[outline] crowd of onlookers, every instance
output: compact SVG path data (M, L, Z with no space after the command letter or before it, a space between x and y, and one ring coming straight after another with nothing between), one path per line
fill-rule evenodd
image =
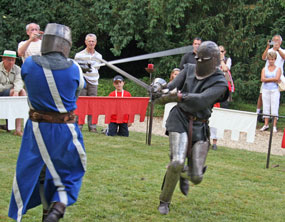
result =
M95 49L97 42L97 38L95 34L86 34L85 41L86 48L76 54L74 60L78 62L82 70L86 84L86 87L81 91L80 96L97 96L99 76L99 69L100 59L102 59L102 55L98 52ZM21 78L21 68L15 64L17 57L16 51L10 50L5 50L1 56L3 61L0 64L0 96L26 96L23 82ZM31 23L26 26L26 32L28 36L28 40L22 41L18 44L18 56L22 58L23 64L26 58L30 56L41 55L41 46L43 33L40 29L39 24ZM117 122L116 117L112 116L110 127L109 126L106 135L119 135L128 136L128 126L130 126L126 117L122 123ZM118 78L118 76L113 79L116 94L110 92L110 96L121 97L131 96L129 92L123 90L124 81L123 77ZM16 119L16 126L15 135L23 136L21 119ZM90 132L97 133L96 124L92 124L92 116L88 115L88 128ZM78 126L82 131L83 124ZM6 128L2 126L2 129L8 129Z

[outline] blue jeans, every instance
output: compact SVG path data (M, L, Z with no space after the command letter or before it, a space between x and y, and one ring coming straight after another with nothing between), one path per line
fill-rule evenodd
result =
M107 135L110 136L114 136L118 135L119 136L123 136L127 137L129 136L128 125L127 123L122 123L120 124L111 122L108 126L108 128ZM119 127L119 131L118 129Z

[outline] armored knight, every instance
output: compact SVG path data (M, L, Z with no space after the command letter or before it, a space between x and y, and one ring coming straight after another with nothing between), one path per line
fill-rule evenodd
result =
M75 116L72 111L76 109L76 101L79 94L85 83L83 77L81 70L78 64L68 58L72 42L71 39L71 30L66 26L54 23L50 23L46 27L43 37L41 49L42 56L33 56L26 59L22 67L21 74L26 86L28 93L28 99L30 108L29 119L26 124L21 146L17 162L16 173L14 178L9 211L9 216L17 221L21 221L22 217L29 209L42 204L43 206L43 221L48 222L56 222L63 217L66 207L76 202L86 168L86 157L82 134L75 122Z
M177 77L172 82L165 84L160 78L153 81L153 95L157 102L164 103L176 101L177 105L171 110L166 123L166 129L169 136L170 152L170 161L163 181L161 193L159 198L160 202L158 209L161 214L168 214L172 196L178 180L180 180L180 188L183 194L187 196L189 189L189 180L195 184L199 184L202 180L206 169L205 164L206 159L209 148L209 131L208 120L211 115L213 105L218 102L225 101L228 96L228 85L223 73L219 68L220 62L220 54L218 46L213 41L205 41L199 46L196 57L197 65L187 64ZM186 156L189 160L185 166Z

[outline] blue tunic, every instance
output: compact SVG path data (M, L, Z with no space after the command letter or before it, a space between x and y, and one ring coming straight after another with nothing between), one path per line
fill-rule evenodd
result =
M27 210L41 204L49 206L53 202L61 202L68 206L76 202L86 168L86 157L82 134L77 125L72 123L58 123L34 122L29 119L26 124L16 167L16 173L14 178L10 206L8 216L20 222ZM45 69L34 61L32 57L28 57L22 67L21 74L26 86L28 93L28 97L31 109L38 110L64 113L76 109L76 92L84 86L84 80L80 68L76 63L72 63L68 68L56 70ZM44 187L44 191L41 191L41 187L39 181L39 177L44 164L47 167L45 176ZM42 203L41 195L43 195L46 203Z

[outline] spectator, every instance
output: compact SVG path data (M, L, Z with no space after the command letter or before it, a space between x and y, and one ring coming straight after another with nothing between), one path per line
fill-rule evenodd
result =
M261 81L263 82L262 89L263 112L265 114L270 114L276 116L278 116L279 105L280 93L278 86L278 81L280 81L281 72L281 68L275 64L277 56L277 51L276 53L274 50L267 53L267 59L268 65L263 68L261 74ZM267 130L269 127L269 118L268 116L264 116L265 125L259 130L263 131ZM277 132L277 118L275 117L273 121L273 132Z
M178 68L174 68L171 73L170 76L169 82L170 82L180 73L180 69Z
M212 147L213 150L217 150L218 149L217 144L218 139L217 134L217 128L213 127L210 127L210 140L211 138L213 142ZM215 106L213 107L220 108L220 103L217 103L213 105Z
M112 115L110 124L108 126L107 133L105 133L109 136L115 136L115 135L128 137L129 135L128 126L129 128L132 124L128 122L129 118L130 117L126 114L124 117L122 122L118 122L117 120L117 116L116 115ZM131 94L127 91L123 89L124 83L124 79L122 76L118 75L116 75L113 80L113 84L116 90L110 93L109 96L116 97L131 97Z
M228 82L229 90L229 96L227 101L223 102L220 104L222 108L227 108L229 107L228 103L232 101L232 92L234 92L234 85L230 70L231 69L232 61L230 57L226 57L226 51L224 46L220 45L219 47L220 51L220 57L221 61L220 68L224 73L225 77Z
M44 32L40 31L40 27L38 24L34 23L31 23L26 26L26 32L29 37L29 39L25 41L21 41L18 46L18 55L22 58L23 63L27 57L34 55L41 55L41 37L43 33Z
M26 92L23 88L23 82L21 78L21 70L19 66L15 65L16 58L16 53L15 51L5 50L3 54L2 56L1 54L2 60L0 64L0 96L26 96ZM15 135L22 136L23 134L21 129L22 121L21 119L16 119L16 128Z
M85 38L85 42L86 48L75 55L75 59L79 64L81 67L84 74L84 78L86 82L87 86L81 92L80 96L97 96L98 83L99 77L99 72L98 72L100 63L97 58L102 59L102 55L95 50L95 47L97 43L97 38L95 34L87 34ZM97 133L96 124L92 124L92 116L88 114L88 127L90 132L95 132L93 133ZM79 125L79 127L82 131L83 126L84 125Z
M179 67L181 70L184 69L184 65L188 63L195 64L196 64L196 60L195 57L197 53L197 50L201 43L202 43L202 39L198 37L194 38L192 46L193 46L193 51L190 52L185 54L182 58L180 63Z
M225 77L228 82L229 94L228 100L220 103L218 103L214 104L214 107L218 108L222 107L223 108L228 108L228 103L232 101L231 93L234 92L234 85L232 77L230 71L232 62L230 57L226 57L226 51L224 46L220 45L219 47L220 51L220 57L221 61L220 68L224 73ZM213 142L212 147L213 150L217 150L218 149L217 144L218 139L217 136L217 128L213 127L210 127L210 140L211 138Z
M276 66L280 67L282 76L283 74L283 68L285 56L285 50L281 48L282 41L282 37L279 35L275 35L274 37L273 35L272 41L268 41L267 44L266 48L262 55L262 59L267 61L266 62L265 66L266 68L269 64L267 57L268 52L274 51L277 53L277 57L275 63ZM262 101L262 85L261 85L259 97L257 103L257 113L261 113ZM273 45L272 49L271 47L270 49L270 45ZM263 118L259 118L260 121Z
M162 126L165 127L166 121L169 115L170 110L176 105L177 105L177 102L168 102L170 103L166 103L164 108L164 112ZM180 69L178 68L174 68L171 72L169 82L173 81L173 79L177 77L180 72Z

